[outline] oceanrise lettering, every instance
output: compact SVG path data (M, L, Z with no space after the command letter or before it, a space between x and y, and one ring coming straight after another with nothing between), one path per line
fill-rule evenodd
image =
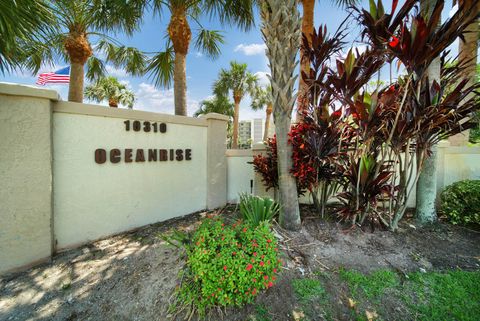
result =
M94 154L95 162L98 164L103 164L108 161L111 163L118 163L122 162L129 163L135 162L139 163L144 162L156 162L179 161L190 161L192 158L192 149L130 149L113 149L109 150L103 149L96 149Z

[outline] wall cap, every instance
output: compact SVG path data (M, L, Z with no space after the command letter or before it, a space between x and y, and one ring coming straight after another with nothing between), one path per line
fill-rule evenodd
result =
M267 148L266 144L262 142L258 142L260 143L256 143L252 145L252 151L265 151Z
M113 108L105 106L62 101L54 104L53 111L57 113L64 113L94 116L117 118L147 121L155 121L186 125L208 127L208 123L205 119L174 115L159 113L136 110L119 108Z
M253 157L253 151L250 149L227 149L225 155L228 157Z
M33 86L25 85L21 84L4 82L0 82L0 95L21 96L25 97L29 97L49 99L53 101L59 101L60 97L56 90L44 89Z
M209 113L205 115L201 115L200 118L208 120L214 119L213 120L229 121L229 117L228 116L216 113Z

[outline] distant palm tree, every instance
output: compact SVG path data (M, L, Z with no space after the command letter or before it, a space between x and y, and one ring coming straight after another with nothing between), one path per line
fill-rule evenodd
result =
M173 79L174 87L175 115L187 115L186 93L187 89L186 74L186 60L192 36L189 20L197 24L199 28L194 39L194 47L211 58L217 58L220 53L220 46L225 40L218 30L207 30L199 22L200 16L217 17L222 24L236 25L246 30L253 26L254 19L253 10L254 0L167 0L161 1L143 0L144 4L151 2L155 13L161 13L168 10L170 14L170 21L168 27L168 39L165 51L157 53L149 62L147 69L154 81L156 86L169 87Z
M234 104L225 96L219 96L215 95L213 98L206 100L201 101L199 109L194 113L194 117L198 117L202 115L205 115L209 113L216 113L228 116L229 118L227 125L227 134L228 148L231 148L232 140L232 122L234 115Z
M257 77L249 72L246 64L243 64L232 61L230 64L230 69L221 69L219 76L213 87L214 93L218 96L227 96L231 90L235 108L234 112L233 129L233 137L232 148L237 150L238 146L239 109L241 101L248 93L252 98L258 88Z
M145 59L144 54L134 48L120 46L116 41L101 32L122 31L130 35L137 29L143 10L143 5L137 1L103 0L52 0L48 1L55 16L55 23L60 27L48 33L44 42L31 45L26 44L25 50L29 56L26 62L26 67L35 73L39 70L42 64L52 64L60 58L65 61L70 63L70 81L68 97L68 101L83 102L84 67L87 63L87 78L91 80L104 76L105 71L105 65L99 58L95 57L89 36L101 37L96 46L97 52L105 52L108 59L113 60L118 66L122 65L131 74L142 74L145 68L144 63Z
M209 113L216 113L228 116L228 117L233 118L234 116L234 104L225 96L218 96L216 95L211 99L201 101L199 109L194 113L194 117L198 117L201 115L205 115Z
M23 49L24 46L43 41L46 34L53 30L53 16L46 2L41 0L35 1L0 1L0 73L3 74L10 71L14 68L21 68L26 55Z
M119 104L126 106L131 109L133 108L133 104L135 100L135 96L133 92L127 89L125 85L120 83L117 78L113 77L106 77L98 79L95 83L90 85L85 88L85 94L86 98L99 102L108 101L110 107L118 107Z
M258 88L253 97L252 101L251 106L253 110L261 110L266 106L266 119L265 123L263 141L267 141L270 125L270 120L273 109L272 89L270 85L265 88Z

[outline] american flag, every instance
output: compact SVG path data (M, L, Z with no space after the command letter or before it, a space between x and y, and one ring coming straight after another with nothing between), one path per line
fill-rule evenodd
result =
M62 69L58 70L54 72L41 73L38 78L36 82L37 85L41 85L43 86L48 83L69 83L70 79L70 68L69 66Z

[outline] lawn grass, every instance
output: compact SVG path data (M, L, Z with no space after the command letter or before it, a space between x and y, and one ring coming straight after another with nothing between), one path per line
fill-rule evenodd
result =
M369 274L365 274L354 270L341 269L337 272L332 272L316 277L293 279L292 285L296 298L305 314L305 320L329 320L339 311L343 310L349 305L348 301L339 303L330 299L338 296L338 291L346 291L345 298L351 298L353 306L348 307L352 311L348 319L357 320L367 320L366 311L372 312L376 315L375 320L443 320L472 321L480 320L480 271L471 272L456 270L444 272L411 273L401 276L392 270L379 270ZM331 283L326 287L326 281Z
M420 319L427 320L480 320L480 272L451 271L446 273L412 273L408 275L409 279L404 286L404 290L403 300L411 310L416 312Z

